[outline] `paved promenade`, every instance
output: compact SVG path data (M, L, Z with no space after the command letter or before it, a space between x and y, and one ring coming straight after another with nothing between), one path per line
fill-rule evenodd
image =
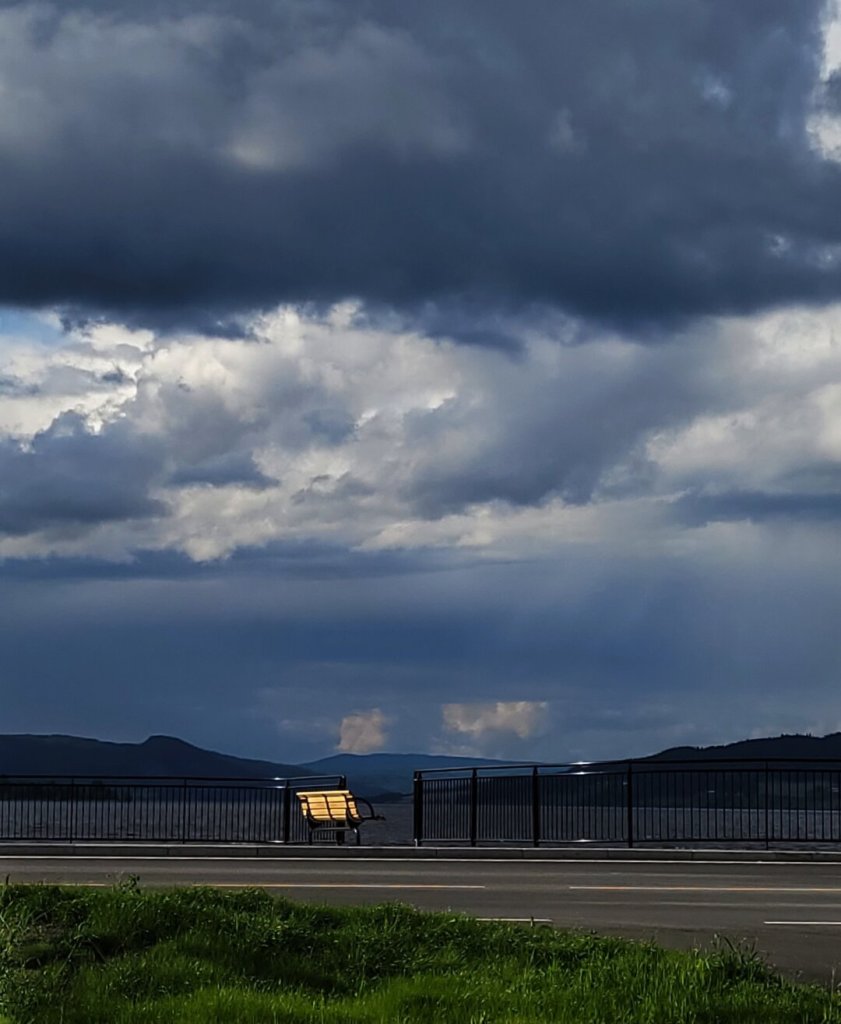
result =
M294 899L351 904L399 900L426 909L461 911L481 917L523 920L653 940L665 945L683 948L709 944L717 935L752 944L783 971L827 982L841 974L841 859L839 855L686 851L587 851L531 850L521 851L370 848L357 849L289 847L271 856L220 848L191 851L178 847L115 855L110 851L77 848L72 856L48 854L41 848L13 849L0 847L0 873L14 882L48 881L107 886L128 875L138 875L142 884L161 886L203 884L235 888L256 885Z

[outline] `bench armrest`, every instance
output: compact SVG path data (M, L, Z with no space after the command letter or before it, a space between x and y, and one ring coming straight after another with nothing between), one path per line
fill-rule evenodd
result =
M379 820L383 821L386 820L384 816L378 814L374 811L373 807L369 801L363 798L355 797L355 801L358 807L363 804L367 809L368 813L362 820Z

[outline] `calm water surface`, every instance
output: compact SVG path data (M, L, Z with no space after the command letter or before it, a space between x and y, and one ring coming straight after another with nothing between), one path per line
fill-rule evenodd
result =
M231 802L202 801L187 803L165 800L131 803L105 799L75 802L40 800L0 801L0 840L70 840L129 841L138 839L173 841L186 834L188 841L275 842L282 838L282 819L277 806L243 807ZM687 808L671 809L636 807L632 823L637 842L752 842L765 840L766 817L759 812L728 808L706 809L702 812ZM567 807L563 816L546 809L542 817L542 839L549 844L586 840L623 843L627 821L626 807ZM800 842L841 843L841 811L776 811L767 822L773 843ZM479 808L477 836L480 843L507 842L530 845L531 812L495 805ZM361 828L363 845L410 845L413 839L413 809L411 804L380 804L375 808L386 820L366 822ZM465 804L425 808L424 839L431 844L438 842L466 843L470 818ZM292 841L306 842L306 830L300 813L292 813ZM332 838L321 836L317 842L332 842Z

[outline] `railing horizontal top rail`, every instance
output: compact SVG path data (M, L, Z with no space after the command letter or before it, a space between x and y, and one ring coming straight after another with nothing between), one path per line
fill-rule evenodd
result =
M226 784L237 785L257 784L270 785L303 783L317 785L343 778L340 774L312 776L280 777L255 777L251 778L237 777L179 776L151 775L102 775L79 773L73 775L43 774L0 774L0 784L11 783L42 783L47 782L59 784L86 783L102 784L127 783L141 785L193 784L198 785Z
M841 758L787 757L723 757L719 758L665 759L634 759L557 763L518 763L494 765L474 765L419 769L415 771L415 777L420 778L437 775L458 776L469 776L474 773L545 772L561 771L572 772L626 771L629 767L636 771L655 770L659 768L673 768L678 765L684 770L702 770L744 768L751 766L766 768L804 766L813 767L819 765L841 769Z

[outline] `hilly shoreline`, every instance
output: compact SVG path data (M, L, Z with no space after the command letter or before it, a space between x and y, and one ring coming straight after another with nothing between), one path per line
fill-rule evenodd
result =
M30 776L179 777L241 779L288 778L343 774L358 794L383 802L404 800L411 792L413 771L419 769L506 765L504 760L441 755L380 753L372 754L336 754L301 764L244 758L202 748L175 737L156 735L138 743L121 743L64 735L0 734L0 776ZM790 758L795 759L841 759L841 732L820 737L796 734L751 739L705 747L671 747L641 760L717 760Z
M418 754L340 754L303 764L244 758L205 749L175 737L156 735L138 743L122 743L62 735L0 734L0 776L153 777L173 777L231 779L301 778L325 775L346 775L351 786L361 795L383 802L402 800L411 793L413 771L418 768L439 768L502 764L507 762L489 759Z

